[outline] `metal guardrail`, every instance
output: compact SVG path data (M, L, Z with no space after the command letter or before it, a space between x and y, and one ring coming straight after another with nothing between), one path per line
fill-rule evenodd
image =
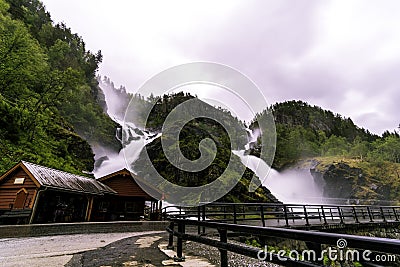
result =
M163 208L162 215L164 219L183 218L195 219L199 221L206 221L223 222L236 224L240 223L247 224L254 224L265 227L268 226L282 226L286 227L320 225L339 224L400 222L400 206L378 206L356 205L333 205L282 204L260 203L212 203L193 208L174 206L170 206Z
M347 247L384 253L400 254L400 240L340 234L291 229L272 227L262 227L247 225L242 225L225 223L208 221L203 221L180 219L171 219L170 226L166 229L170 234L168 247L173 249L173 240L175 235L177 238L177 254L176 261L184 260L183 253L183 240L189 240L218 248L221 256L221 266L224 267L228 266L228 261L227 252L229 251L257 259L260 254L260 249L234 244L228 242L228 232L240 233L255 236L272 237L296 240L304 241L310 244L315 248L321 248L321 244L332 245L337 245L338 239L345 239L347 243ZM267 261L286 266L323 266L321 262L312 262L284 257L268 252L263 252ZM188 234L185 230L186 226L194 226L208 228L217 229L219 233L219 240L212 239L193 234ZM366 261L364 266L381 266ZM177 231L174 229L177 225Z

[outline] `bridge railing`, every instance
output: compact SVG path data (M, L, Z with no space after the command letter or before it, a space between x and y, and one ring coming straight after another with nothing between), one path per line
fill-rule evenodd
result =
M358 249L357 251L353 250L351 255L354 256L354 251L363 255L376 255L382 253L389 253L390 257L393 262L399 260L400 246L400 240L360 236L341 234L300 230L281 228L231 224L218 222L189 220L183 219L173 219L167 229L170 234L168 248L174 249L174 236L177 236L175 261L184 261L183 252L183 241L187 240L196 242L211 246L219 249L221 258L221 267L228 266L228 262L227 251L232 252L253 258L274 263L285 266L322 266L322 257L323 253L321 244L335 246L340 250L345 248ZM313 249L314 255L313 259L309 249L306 255L310 258L294 258L289 256L275 254L258 248L246 246L228 242L228 232L238 233L261 237L271 237L303 241ZM186 232L187 226L205 227L218 230L219 236L219 240L214 239ZM382 266L378 264L369 262L372 259L367 259L363 256L354 260L361 262L366 266ZM365 249L369 252L365 254Z
M282 226L286 227L293 226L307 226L319 224L327 225L330 224L366 223L400 221L400 206L378 206L356 205L338 205L296 204L247 203L212 203L197 207L187 208L176 206L164 207L162 213L165 219L172 218L183 218L201 221L209 221L230 223L237 224L248 224L262 226Z

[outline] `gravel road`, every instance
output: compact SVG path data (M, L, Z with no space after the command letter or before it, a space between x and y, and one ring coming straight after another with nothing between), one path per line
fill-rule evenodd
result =
M34 237L26 238L12 238L0 239L0 266L8 267L9 266L27 267L44 266L63 266L69 262L73 257L74 254L80 255L82 253L86 251L91 251L130 237L137 237L149 234L166 233L163 231L161 232L146 232L124 233L92 234L61 235L57 236Z

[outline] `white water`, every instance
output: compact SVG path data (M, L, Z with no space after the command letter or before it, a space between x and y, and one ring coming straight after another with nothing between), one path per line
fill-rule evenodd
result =
M115 91L107 84L100 82L99 85L104 92L107 105L107 112L110 117L122 127L116 130L116 139L120 141L123 147L119 153L112 152L100 147L92 147L96 155L95 160L100 160L106 158L105 160L100 163L96 162L98 166L94 170L93 172L96 178L101 177L120 170L124 168L131 169L127 167L127 162L132 163L138 158L144 146L162 135L161 134L153 133L146 131L144 131L131 122L124 122L119 114L118 106L120 102L119 96L115 94Z
M99 167L94 170L94 174L96 178L98 178L122 169L126 167L129 171L132 168L128 168L127 163L131 163L137 160L144 146L148 144L157 138L161 136L161 134L156 134L143 131L137 127L132 123L124 123L115 118L114 117L114 121L125 127L119 130L125 132L120 134L125 140L121 140L117 133L117 138L121 143L123 145L123 149L117 154L113 153L107 155L108 159L103 162Z
M262 185L268 188L274 196L284 203L294 203L317 204L324 203L322 188L319 188L315 182L309 170L292 169L281 173L273 169L263 160L253 155L246 155L244 149L239 151L233 151L241 160L243 164L254 172L260 180ZM255 142L260 134L258 130L251 134L251 130L247 130L250 132L249 141L245 148L248 149Z

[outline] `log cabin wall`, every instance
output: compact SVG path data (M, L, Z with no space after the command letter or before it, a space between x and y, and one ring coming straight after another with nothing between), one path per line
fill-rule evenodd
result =
M24 170L20 167L13 172L9 174L7 178L0 182L0 210L21 209L32 209L37 191L37 186ZM17 194L20 196L16 200Z
M111 188L118 192L118 196L138 197L142 197L147 199L149 200L153 198L147 194L135 181L130 174L120 174L118 175L110 178L106 180L103 180L102 183L105 184Z

